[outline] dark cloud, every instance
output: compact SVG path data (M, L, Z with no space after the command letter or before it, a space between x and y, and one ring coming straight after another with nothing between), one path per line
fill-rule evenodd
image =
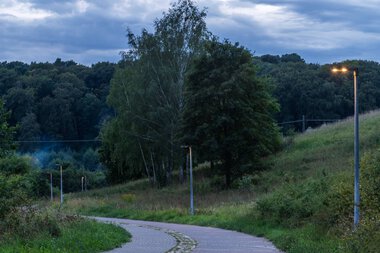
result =
M377 7L377 0L349 0L341 1L323 0L319 1L299 0L269 0L265 1L243 0L198 0L200 7L208 6L207 24L210 30L221 38L227 38L233 41L238 41L257 55L266 54L282 54L294 52L301 54L307 61L321 63L353 58L380 60L380 55L377 51L380 45L380 7ZM116 61L120 60L119 51L128 47L125 36L127 26L138 34L143 27L152 30L153 21L161 16L163 11L167 10L172 0L87 0L71 0L67 1L51 0L37 0L21 1L1 0L0 9L0 61L22 60L27 62L34 61L53 61L58 57L67 60L71 59L87 65L100 61Z

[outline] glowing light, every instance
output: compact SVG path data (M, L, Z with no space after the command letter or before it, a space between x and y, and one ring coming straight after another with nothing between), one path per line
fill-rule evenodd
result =
M334 67L330 70L334 73L339 73L337 72L341 73L345 73L349 71L349 69L345 67L338 68Z

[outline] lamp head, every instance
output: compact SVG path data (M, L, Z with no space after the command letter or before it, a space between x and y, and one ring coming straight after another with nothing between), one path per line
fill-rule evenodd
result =
M334 67L330 70L334 73L345 73L349 71L350 70L346 67L336 68L338 67Z

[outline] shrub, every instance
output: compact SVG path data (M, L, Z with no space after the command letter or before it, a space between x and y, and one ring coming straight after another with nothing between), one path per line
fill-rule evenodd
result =
M1 230L5 232L8 236L17 237L24 239L30 239L38 235L46 233L47 234L54 237L58 237L60 233L58 214L52 212L47 210L40 210L36 208L28 206L29 207L24 207L15 209L14 211L7 214L2 222Z
M32 168L31 165L31 161L25 157L15 156L17 155L11 155L13 156L5 157L0 159L0 172L4 174L5 175L24 175L30 172Z
M253 186L255 182L256 177L252 175L245 175L236 181L237 188L241 190L246 190L250 191L253 190Z
M353 177L352 173L340 173L342 174L337 174L333 177L329 186L329 190L326 194L326 197L323 208L319 211L318 216L318 220L325 223L323 224L328 227L334 227L343 232L348 229L352 229L353 211Z
M375 216L380 213L380 150L374 152L366 153L363 157L361 163L361 195L362 201L361 206L364 210L367 216Z
M329 179L327 177L319 180L309 180L301 184L286 184L279 190L270 195L268 195L257 202L257 208L261 216L274 221L277 223L289 226L299 225L309 220L322 209L325 202L325 197L328 190L328 183Z
M16 175L6 176L0 173L0 219L7 215L11 210L13 210L18 206L25 203L27 198L27 193L25 190L25 181L22 176Z
M340 237L342 241L343 252L362 253L360 252L372 253L379 252L380 244L380 150L373 152L367 153L362 157L361 164L360 190L361 196L360 213L361 215L360 224L353 233L353 181L353 172L349 171L336 174L330 177L325 176L315 180L308 180L299 184L287 184L273 193L261 199L257 203L257 207L262 218L287 226L297 226L309 223L333 235Z
M121 199L127 202L127 203L131 203L135 201L136 197L135 194L130 193L126 193L121 195Z
M345 252L350 253L378 253L380 248L380 222L379 220L380 216L372 219L366 218L362 220L360 225L356 231L352 232L347 236L346 236L344 241L345 243Z

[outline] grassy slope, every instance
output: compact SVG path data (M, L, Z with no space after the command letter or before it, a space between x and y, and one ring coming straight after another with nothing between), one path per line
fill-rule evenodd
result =
M326 125L297 136L293 139L287 141L288 143L284 150L274 156L267 159L267 162L271 165L272 169L263 173L263 187L276 185L285 182L295 182L311 177L317 177L323 174L329 174L353 169L353 121L351 117L349 119L333 124ZM371 150L380 146L380 137L379 133L380 125L380 110L365 114L360 116L360 152L362 153Z
M82 220L75 222L69 223L62 226L62 234L58 237L55 238L48 234L43 233L32 239L12 238L0 243L0 252L7 253L11 253L15 252L22 253L51 253L55 252L70 253L87 253L100 252L117 247L130 240L131 235L122 228L109 224L100 223L93 221Z
M259 197L274 191L285 183L297 183L311 177L315 178L343 171L351 171L353 166L353 125L352 118L332 125L328 125L287 140L285 149L274 156L266 158L266 162L270 165L271 169L263 172L254 179L256 183L253 187L253 191L241 191L237 190L225 191L213 191L209 180L199 175L195 177L196 186L195 195L195 202L197 214L193 217L188 216L188 191L186 185L177 185L159 190L151 189L145 180L85 193L70 195L65 211L91 215L98 215L186 223L220 227L258 235L263 235L272 240L279 247L289 252L338 252L336 238L307 224L302 227L291 229L259 220L255 206L255 200ZM361 116L361 127L360 131L361 153L379 147L380 139L378 132L380 128L380 112L374 112Z

